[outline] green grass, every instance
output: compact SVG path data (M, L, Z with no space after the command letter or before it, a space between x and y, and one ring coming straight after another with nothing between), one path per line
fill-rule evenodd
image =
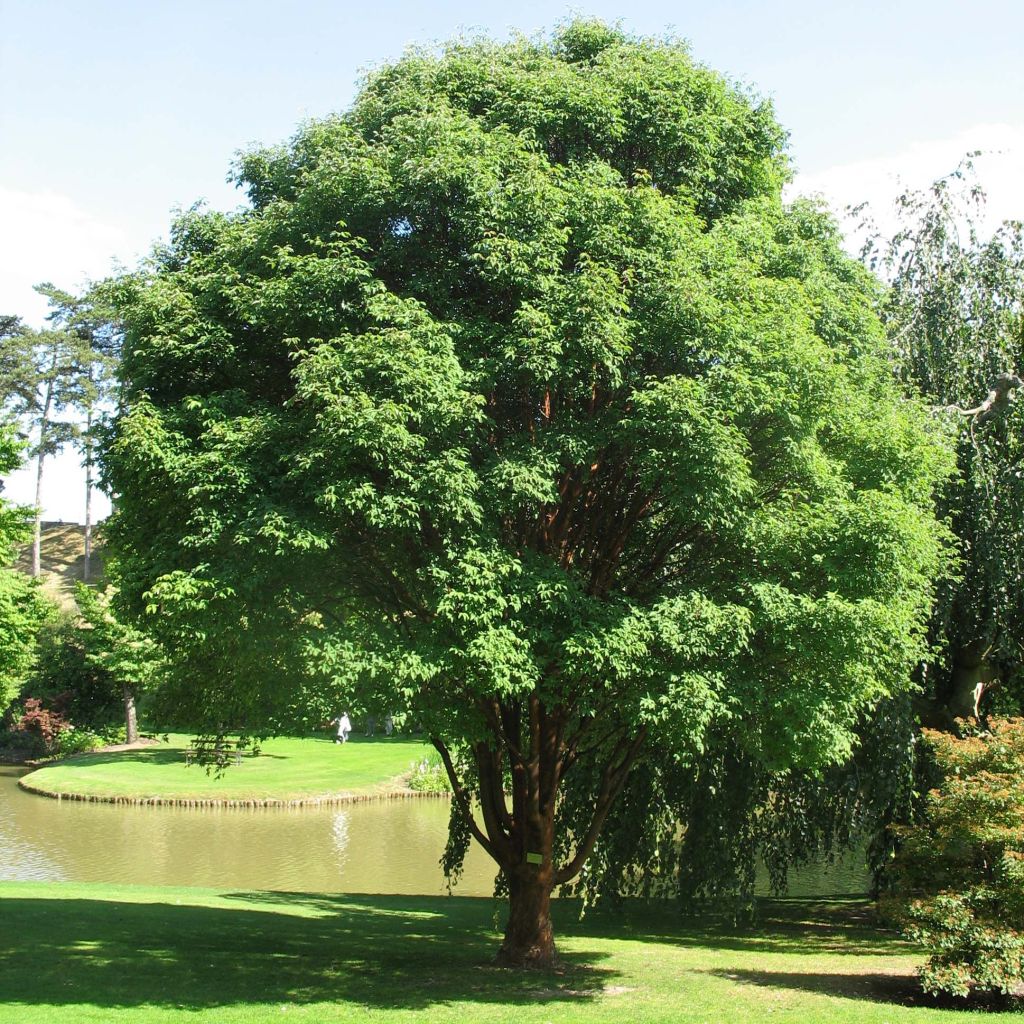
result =
M189 736L173 734L168 742L134 750L80 754L26 775L26 782L53 793L99 797L246 800L288 800L373 791L410 770L412 762L422 758L427 747L419 740L395 737L368 739L359 736L340 746L330 738L282 738L265 741L258 757L246 752L240 765L229 765L222 773L208 772L202 765L186 765L185 756Z
M315 1024L345 1021L434 1024L451 1021L604 1024L818 1022L964 1022L961 1010L941 1008L918 992L911 973L918 954L871 926L866 905L853 901L769 904L756 932L683 924L673 911L630 908L622 914L591 913L580 923L571 905L556 903L556 924L564 967L559 971L521 974L492 966L494 904L488 899L224 892L63 884L2 883L0 892L0 1024L56 1024L60 1022L234 1024L289 1020Z

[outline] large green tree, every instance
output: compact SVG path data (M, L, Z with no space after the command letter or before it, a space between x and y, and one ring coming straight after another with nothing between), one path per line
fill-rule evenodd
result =
M413 53L370 76L349 113L305 126L288 147L249 153L237 167L252 208L233 215L189 212L148 267L122 285L124 406L104 469L119 502L109 530L123 610L144 619L173 656L170 702L183 714L225 727L258 729L324 713L352 695L407 711L426 728L453 779L457 833L474 837L494 859L511 902L501 959L543 965L554 957L549 895L581 872L632 769L648 752L695 764L714 729L764 764L820 766L847 755L859 711L905 686L918 658L944 542L930 502L948 461L928 411L900 394L888 362L870 275L840 252L835 226L811 205L783 206L784 136L769 107L693 61L682 43L633 38L598 24L577 21L547 40L449 45L442 53ZM588 813L558 828L560 794L575 779L589 794Z

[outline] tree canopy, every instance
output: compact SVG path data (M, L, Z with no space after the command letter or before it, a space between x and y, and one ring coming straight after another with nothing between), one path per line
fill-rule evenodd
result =
M472 835L494 857L512 902L502 955L510 962L547 962L554 954L547 897L581 871L634 764L651 755L693 765L716 730L764 766L819 768L848 755L860 711L903 689L922 654L933 580L943 561L944 533L931 512L933 489L951 466L928 409L899 392L875 309L879 289L866 271L841 253L836 226L812 204L783 205L784 136L769 106L694 61L682 43L635 38L593 22L572 22L549 39L462 43L409 55L371 75L348 113L303 126L289 145L242 156L236 173L252 207L229 215L190 210L148 266L122 283L124 407L103 464L118 503L108 530L122 603L173 650L171 700L181 713L226 727L258 729L323 715L356 696L408 712L431 736L454 781L457 835ZM555 825L564 781L589 793L586 815Z

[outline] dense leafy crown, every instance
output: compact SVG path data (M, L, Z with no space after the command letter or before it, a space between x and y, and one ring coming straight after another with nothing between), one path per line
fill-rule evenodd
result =
M846 752L857 709L902 685L918 652L942 539L927 507L947 460L920 405L900 398L885 358L871 277L841 253L833 223L810 204L783 207L784 137L770 109L694 62L680 43L639 40L589 22L568 24L550 40L454 44L439 54L414 52L371 76L349 113L303 126L289 147L250 153L237 166L252 207L233 215L189 212L151 266L125 285L125 410L105 464L119 503L110 532L124 600L174 647L189 712L252 723L292 708L317 718L343 695L410 709L436 735L480 736L487 700L534 694L572 719L596 717L689 757L712 722L725 722L765 763L821 764Z

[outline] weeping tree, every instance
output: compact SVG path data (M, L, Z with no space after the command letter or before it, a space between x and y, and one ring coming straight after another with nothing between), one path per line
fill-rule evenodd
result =
M892 281L882 313L905 380L923 393L956 428L958 473L940 493L939 511L956 533L961 563L959 574L943 585L932 629L935 653L926 668L920 714L927 725L949 729L955 718L977 715L985 692L1000 689L988 702L1013 714L1021 711L1024 636L1024 413L1017 399L1024 372L1024 231L1019 221L1005 222L993 232L983 231L984 195L969 161L922 192L907 193L898 200L901 227L890 241L875 240L870 258Z
M555 959L549 896L582 873L632 773L654 758L694 767L715 735L772 769L822 766L847 756L860 712L905 687L921 652L944 536L931 511L933 488L949 469L945 446L926 408L902 397L889 368L872 277L840 252L835 225L812 205L783 206L784 136L768 106L693 60L682 43L634 38L592 22L573 22L547 40L457 43L437 52L414 52L371 75L348 113L304 126L289 145L242 156L236 174L252 205L233 215L189 211L148 265L121 283L123 409L103 462L117 505L107 532L116 560L120 613L144 624L171 654L164 704L211 728L261 731L319 718L348 700L387 705L422 723L446 767L456 798L449 866L456 871L463 840L478 842L494 860L510 909L500 960L542 966ZM584 812L559 817L568 785L588 794Z
M920 799L915 787L919 753L914 738L911 694L906 692L867 707L855 728L851 754L831 764L773 763L737 740L728 727L709 731L701 757L684 761L653 751L636 766L611 814L588 869L569 889L588 903L638 896L675 899L687 915L708 908L750 921L757 911L756 889L764 881L775 893L785 893L792 870L812 864L832 863L856 850L877 880L890 868L895 839L885 827L894 820L908 820ZM568 833L586 813L591 791L579 776L568 786L559 811Z

